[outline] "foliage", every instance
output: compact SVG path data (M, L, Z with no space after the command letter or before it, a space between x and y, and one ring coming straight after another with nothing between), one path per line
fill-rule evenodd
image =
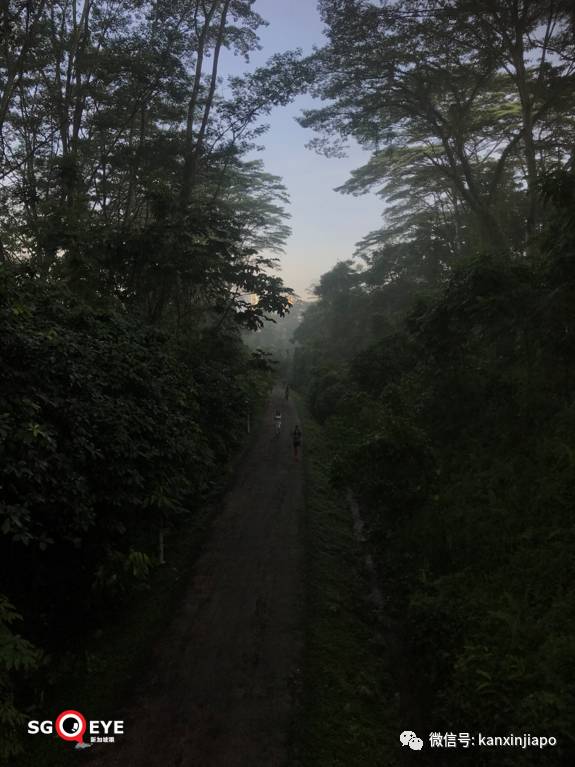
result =
M286 312L289 290L269 271L277 261L260 253L265 247L279 253L290 230L285 224L287 195L279 179L265 172L258 161L244 159L264 129L259 121L276 104L286 104L304 85L309 74L298 53L276 54L267 65L241 77L233 77L224 89L218 71L222 48L246 59L258 46L257 30L264 22L253 8L253 0L184 0L176 3L91 0L82 4L44 0L35 4L5 3L0 10L0 23L5 32L0 53L0 227L0 261L29 261L43 277L59 276L89 300L127 303L151 323L170 325L177 331L198 321L216 327L235 321L250 328L259 327L267 315ZM247 292L257 295L261 302L253 305L241 299Z
M384 630L374 612L374 605L366 599L371 583L362 558L361 546L354 531L346 497L329 483L329 469L332 446L321 428L309 415L304 403L298 402L305 435L307 584L305 642L302 663L302 685L301 708L296 726L297 760L306 767L329 765L362 767L379 763L383 753L390 767L400 763L394 754L400 715L398 703L389 674L389 654L382 652Z
M3 518L2 531L12 543L45 550L62 543L80 549L87 530L124 536L127 530L166 510L176 513L188 494L201 494L211 455L197 424L199 406L190 374L169 351L159 331L136 325L123 316L91 310L64 289L49 287L30 277L19 276L2 291L2 357L4 372L2 388L3 435L2 454Z
M2 739L0 739L0 760L7 759L16 755L20 750L20 730L25 721L25 717L15 706L13 686L13 677L17 674L26 674L38 668L42 659L41 653L29 642L13 632L13 624L21 620L21 616L15 611L12 605L4 595L0 593L0 726L2 730Z
M363 507L389 615L400 626L404 664L410 667L408 690L402 671L395 677L413 721L427 721L430 710L439 730L450 731L459 723L496 734L533 732L554 734L561 744L553 756L558 764L568 764L574 726L572 690L575 684L573 536L571 506L574 445L573 352L573 173L550 176L543 187L547 222L532 258L480 254L453 268L439 286L405 302L376 339L368 330L376 291L383 302L392 284L371 288L369 271L360 272L361 282L347 285L345 301L325 295L306 313L298 333L297 370L317 418L325 422L331 439L334 482L352 488ZM538 764L538 753L476 754L474 764ZM353 327L364 316L366 333L358 345L350 334L334 333L334 311L339 312L338 327Z
M62 653L80 630L115 612L135 586L145 584L155 560L155 542L159 527L181 527L217 487L245 427L245 416L266 393L268 374L232 334L198 341L193 336L170 340L164 332L136 320L125 312L90 307L63 285L51 285L27 271L4 269L0 286L1 357L3 374L0 383L0 564L2 588L24 613L27 633L44 646Z
M273 271L287 236L287 193L280 180L248 156L265 129L260 120L277 104L287 104L305 85L310 73L299 52L277 53L265 66L223 82L218 69L224 48L246 62L258 46L258 31L264 23L251 0L104 1L10 0L0 4L0 547L0 588L23 615L26 634L41 646L60 654L79 642L87 628L112 618L134 588L145 587L155 564L154 548L159 528L181 528L220 487L242 438L247 414L257 408L270 383L269 369L241 343L240 333L260 329L270 318L287 314L291 291ZM0 675L6 717L18 717L10 701L19 681ZM35 704L30 690L22 703Z
M402 242L411 243L403 252L415 272L414 254L417 249L443 269L470 249L523 251L529 238L539 229L542 211L537 192L540 179L550 164L563 164L571 156L573 141L573 78L575 73L569 4L528 0L512 3L498 0L482 5L466 0L383 0L377 3L363 0L321 0L320 9L327 26L328 43L314 55L314 89L328 104L305 112L301 122L319 133L311 144L326 153L342 153L352 137L372 153L367 165L355 171L341 190L356 195L374 189L387 201L386 226L359 244L360 252L370 256L380 251L383 257ZM425 234L427 247L420 248Z
M375 191L386 204L383 227L366 235L357 247L356 260L340 263L320 279L316 297L295 334L294 377L305 390L313 415L324 424L331 440L333 481L341 488L351 487L362 504L390 618L398 623L404 659L394 679L410 722L429 730L429 711L438 729L554 733L562 745L552 757L568 765L573 731L574 643L571 497L573 444L573 187L573 17L569 4L534 1L474 3L463 0L344 0L320 1L328 43L311 57L314 91L325 103L304 113L300 123L317 131L312 146L329 155L339 156L354 139L371 155L339 190L354 195ZM535 752L459 754L463 764L539 764Z

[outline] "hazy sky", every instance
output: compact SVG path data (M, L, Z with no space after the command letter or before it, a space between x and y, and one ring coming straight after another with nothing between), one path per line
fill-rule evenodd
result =
M275 109L267 121L271 127L261 140L266 149L258 155L264 160L266 170L282 177L291 197L291 225L293 232L282 258L282 275L284 281L304 297L307 289L339 260L351 257L357 240L381 223L382 202L374 195L354 197L337 193L333 189L347 180L350 170L363 164L369 156L356 146L345 159L327 159L306 148L305 144L313 137L314 133L299 126L295 119L302 109L317 104L309 96L301 96L287 107ZM323 25L316 8L316 0L256 0L254 7L270 25L260 31L262 50L251 57L250 67L263 64L274 53L300 47L306 53L311 52L313 44L321 46ZM247 67L241 59L225 56L222 73L243 71Z

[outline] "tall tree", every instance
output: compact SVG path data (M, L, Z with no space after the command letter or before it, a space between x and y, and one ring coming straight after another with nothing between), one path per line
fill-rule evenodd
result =
M371 163L346 190L361 191L376 185L399 184L403 173L420 176L428 167L434 191L460 228L461 213L466 210L476 219L476 228L485 248L524 250L526 237L535 233L538 222L536 189L542 172L550 163L566 161L573 139L575 61L568 9L565 3L493 0L480 5L462 0L420 0L372 2L365 0L321 0L320 9L327 25L328 43L316 56L316 94L331 101L325 108L307 111L301 122L323 134L312 143L322 151L340 151L350 136L374 152ZM500 196L514 187L520 194L514 200L526 221L520 237L507 223ZM426 184L419 200L435 206Z
M261 118L276 104L287 103L304 85L308 74L297 53L278 54L266 65L219 88L219 59L224 48L245 59L258 45L257 31L264 21L253 9L254 0L133 0L53 0L26 6L28 15L19 20L17 3L5 5L2 20L7 31L0 71L5 117L3 125L0 202L3 259L29 258L42 276L65 277L76 290L93 299L123 301L155 323L168 317L212 316L223 308L227 323L238 318L252 323L265 305L284 312L288 294L276 278L262 279L275 264L257 252L267 246L279 249L289 230L284 224L286 195L276 179L266 176L259 164L242 159L262 132ZM245 307L231 313L221 295L240 296L246 281L266 294L253 314ZM246 276L250 269L259 276L255 283Z

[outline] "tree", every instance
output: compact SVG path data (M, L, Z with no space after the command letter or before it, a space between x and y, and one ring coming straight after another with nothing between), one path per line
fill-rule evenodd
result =
M574 48L568 32L570 18L565 3L489 2L486 7L460 0L408 3L325 0L319 5L328 29L328 45L315 56L317 94L332 102L324 108L306 112L301 123L324 134L313 143L318 149L340 152L349 136L373 151L372 161L343 189L357 193L379 185L385 198L396 192L406 174L423 185L410 191L439 217L446 211L461 235L461 217L474 216L481 247L521 251L538 226L536 191L541 172L551 162L565 162L572 140ZM503 191L527 222L519 237L501 213Z
M253 9L253 0L182 0L178 2L108 3L92 0L81 3L56 1L38 6L23 35L11 9L9 21L19 32L6 40L6 96L12 104L4 124L0 220L3 230L1 255L4 260L29 259L44 277L63 279L90 301L121 302L151 321L181 328L182 321L193 322L197 331L215 326L224 329L241 322L258 324L267 312L286 311L288 292L277 278L263 275L274 267L274 259L258 253L267 248L278 253L289 231L285 223L285 190L256 163L242 159L263 129L259 120L276 104L287 103L305 84L308 72L297 53L278 54L266 65L245 76L232 78L225 91L217 88L220 51L226 47L245 59L257 45L257 30L264 22ZM262 290L257 308L241 300L243 292ZM12 75L17 61L20 73Z
M14 603L24 619L24 632L42 646L57 645L61 653L81 643L88 619L96 625L146 578L153 564L158 527L183 525L217 488L244 434L246 412L253 412L269 391L269 367L242 344L241 331L260 328L270 317L286 314L292 292L275 273L277 258L288 234L287 193L280 181L247 155L266 129L261 120L275 104L287 103L305 84L309 72L298 51L275 55L267 65L224 83L217 70L224 47L246 60L258 44L257 32L263 21L249 0L48 0L41 2L0 1L0 358L0 645L0 719L10 739L0 747L0 758L15 751L13 735L24 719L17 709L38 703L26 689L15 699L14 686L38 666L39 654L11 630ZM33 687L39 691L48 683L41 668Z

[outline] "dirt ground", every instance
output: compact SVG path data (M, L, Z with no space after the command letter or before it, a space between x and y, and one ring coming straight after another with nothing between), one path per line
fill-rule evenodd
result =
M283 767L287 761L301 646L302 586L302 548L300 522L303 499L303 470L292 458L290 433L298 419L293 403L284 399L282 390L276 389L269 404L262 427L240 462L234 483L204 551L195 566L189 588L180 609L162 640L156 668L151 669L147 695L134 703L126 719L125 734L116 745L98 745L91 749L89 767ZM273 414L278 406L283 415L281 436L274 435Z

